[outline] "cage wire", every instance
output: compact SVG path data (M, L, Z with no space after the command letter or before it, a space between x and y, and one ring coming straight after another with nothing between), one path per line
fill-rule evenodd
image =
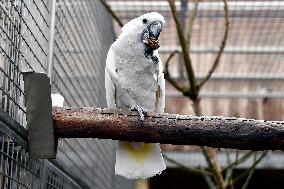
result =
M22 71L46 72L48 59L51 27L51 1L45 0L0 0L0 72L1 122L0 179L0 185L5 188L132 188L134 184L114 175L115 144L112 140L78 139L60 140L56 162L30 160L26 151L25 134L11 134L11 125L26 128L26 115L24 101L23 80ZM202 103L204 114L234 115L237 111L242 115L255 115L254 111L260 111L259 118L265 117L265 111L260 110L259 105L268 99L280 113L272 119L283 119L282 115L284 67L281 62L284 50L283 32L284 2L279 0L267 1L254 0L246 1L228 0L230 22L229 35L224 53L217 69L210 80L201 91ZM55 33L52 78L52 93L59 93L65 97L65 106L90 106L105 107L104 80L104 64L108 48L119 34L121 29L115 23L113 28L111 21L111 17L97 0L56 0ZM219 48L224 32L224 14L222 1L209 1L200 1L196 18L193 25L193 33L191 43L191 58L198 79L203 78L211 66ZM172 51L181 49L179 43L176 29L167 0L139 0L135 1L125 0L106 0L124 23L147 12L155 11L160 13L166 18L166 25L160 38L161 44L159 52L164 62ZM176 0L176 6L185 32L188 28L188 20L193 9L193 2L186 0ZM182 59L180 55L175 56L170 66L171 74L178 80L186 80L186 75L182 63ZM167 85L167 102L174 102L180 96ZM247 101L253 101L256 108L247 108ZM222 108L218 105L221 98Z
M133 188L135 181L129 181L114 175L115 151L116 142L109 140L81 139L63 139L59 141L57 159L51 162L44 160L31 160L27 152L26 137L26 132L14 134L13 128L21 127L26 128L26 111L24 99L23 78L22 72L30 71L39 72L46 72L50 49L49 49L51 30L51 7L52 1L42 0L0 0L0 87L1 106L0 175L0 182L1 188L46 188L50 189L89 188L109 189L114 188ZM59 93L64 96L66 106L90 106L105 107L104 70L104 65L108 48L115 38L110 17L98 1L88 0L78 1L56 0L54 47L52 78L52 93Z

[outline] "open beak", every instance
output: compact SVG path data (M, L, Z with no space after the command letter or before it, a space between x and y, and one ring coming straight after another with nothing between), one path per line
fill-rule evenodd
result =
M149 28L150 37L155 37L153 38L158 39L159 36L161 31L162 31L162 23L160 22L156 22L152 23L148 28Z
M149 25L145 31L142 35L142 41L148 49L149 50L153 50L151 51L158 49L160 47L159 43L159 39L158 39L163 27L161 22L155 22L150 25Z

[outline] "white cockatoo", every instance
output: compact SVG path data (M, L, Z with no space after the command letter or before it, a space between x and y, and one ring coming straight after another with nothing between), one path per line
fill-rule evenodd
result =
M105 72L105 83L107 104L109 108L130 109L138 110L142 124L139 126L143 127L144 115L147 111L152 112L163 113L165 105L165 83L162 63L158 53L159 43L158 38L163 28L165 21L163 16L156 12L152 12L143 15L130 21L122 27L122 32L117 40L111 46L107 56ZM158 143L128 142L120 141L116 153L115 173L130 179L143 178L148 178L161 173L166 167L162 157L160 147Z

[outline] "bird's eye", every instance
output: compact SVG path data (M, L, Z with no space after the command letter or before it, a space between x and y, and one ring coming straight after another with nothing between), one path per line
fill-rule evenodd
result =
M144 19L142 20L145 25L147 23L147 19Z

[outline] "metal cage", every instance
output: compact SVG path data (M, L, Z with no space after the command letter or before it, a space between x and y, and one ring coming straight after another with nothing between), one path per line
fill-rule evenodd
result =
M58 188L62 189L77 188L96 188L100 189L109 188L134 188L134 182L125 180L114 175L115 151L116 142L109 140L81 139L63 139L59 141L57 159L52 161L42 160L31 160L27 151L26 113L25 107L22 72L29 71L48 73L52 78L52 92L64 95L66 106L96 106L105 107L104 80L104 65L108 48L115 38L111 18L98 1L94 0L59 0L55 1L43 0L0 0L0 126L0 187L9 189L20 188ZM55 9L51 8L55 2ZM47 69L51 66L51 72Z

